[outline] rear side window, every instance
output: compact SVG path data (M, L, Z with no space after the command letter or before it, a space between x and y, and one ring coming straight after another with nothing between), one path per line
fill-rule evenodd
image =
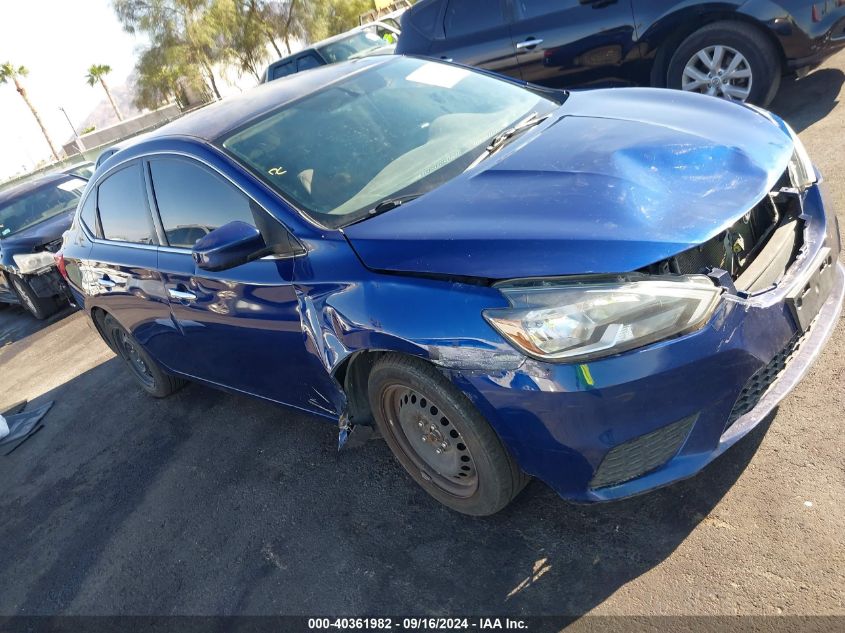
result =
M559 0L517 0L517 4L520 19L528 19L545 15L565 10L572 7L568 4Z
M110 240L143 244L153 244L154 241L150 215L147 206L142 176L138 163L120 170L108 177L99 185L97 203L103 236Z
M416 30L427 37L431 37L434 33L439 15L441 4L440 0L423 0L407 11L403 16L402 21L409 20Z
M280 78L292 74L294 71L294 61L290 61L275 67L271 71L271 80L279 79Z
M449 0L445 16L444 25L446 37L455 37L480 32L503 25L505 21L501 10L501 6L498 0Z
M82 221L90 231L92 234L99 236L97 228L96 213L96 204L97 194L96 190L92 190L89 194L81 210L80 215Z
M254 225L250 199L233 185L198 164L180 159L157 159L149 161L154 193L161 220L170 246L191 249L197 241L211 231L233 221L241 221Z
M297 59L297 71L299 72L320 66L322 65L315 55L311 54L306 55L302 56Z

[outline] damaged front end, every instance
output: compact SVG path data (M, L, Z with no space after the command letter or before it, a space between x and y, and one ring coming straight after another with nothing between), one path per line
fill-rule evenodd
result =
M657 275L675 275L706 274L731 291L743 296L750 296L773 287L782 279L804 246L804 231L806 219L803 215L801 193L790 181L788 173L784 173L775 186L764 198L736 222L706 242L644 268L640 272Z

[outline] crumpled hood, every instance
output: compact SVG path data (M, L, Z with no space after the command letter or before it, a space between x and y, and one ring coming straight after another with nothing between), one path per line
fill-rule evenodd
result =
M344 229L348 239L367 267L381 270L494 278L506 278L632 271L671 256L711 238L735 222L765 196L785 170L794 146L783 123L746 107L695 94L659 89L613 89L572 93L553 118L523 136L475 168L413 202Z
M69 229L76 211L72 211L60 214L30 227L20 232L0 240L0 252L3 256L4 261L13 254L27 253L32 252L49 243L61 238L64 232Z

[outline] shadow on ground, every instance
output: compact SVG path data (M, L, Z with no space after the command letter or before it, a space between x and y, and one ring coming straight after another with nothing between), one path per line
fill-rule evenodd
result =
M774 101L770 104L769 109L785 119L796 131L800 132L829 114L838 103L837 99L845 78L845 74L839 68L822 68L801 79L793 77L784 78L780 89Z
M75 309L66 307L47 319L42 321L35 318L23 308L18 305L0 304L0 350L9 345L39 332L73 313ZM38 339L34 337L33 342Z
M533 482L508 510L488 519L465 518L440 507L412 484L380 441L338 455L335 428L315 418L194 385L166 400L152 400L135 387L117 359L111 359L36 400L56 400L42 431L7 458L0 458L0 570L0 614L72 613L195 614L297 614L318 612L352 614L582 614L668 557L713 508L749 463L770 420L696 478L648 495L607 505L577 506L563 502L541 483Z

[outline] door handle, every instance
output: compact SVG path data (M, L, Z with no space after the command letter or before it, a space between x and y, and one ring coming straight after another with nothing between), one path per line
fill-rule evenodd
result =
M441 56L440 59L447 62L453 62L453 57Z
M183 291L172 288L168 288L167 291L170 298L175 300L184 301L194 301L198 298L195 294L189 291Z
M520 42L515 45L517 50L531 49L542 43L543 39L531 38Z
M97 278L96 283L100 286L109 289L114 288L117 284L113 281L105 277L101 278Z

